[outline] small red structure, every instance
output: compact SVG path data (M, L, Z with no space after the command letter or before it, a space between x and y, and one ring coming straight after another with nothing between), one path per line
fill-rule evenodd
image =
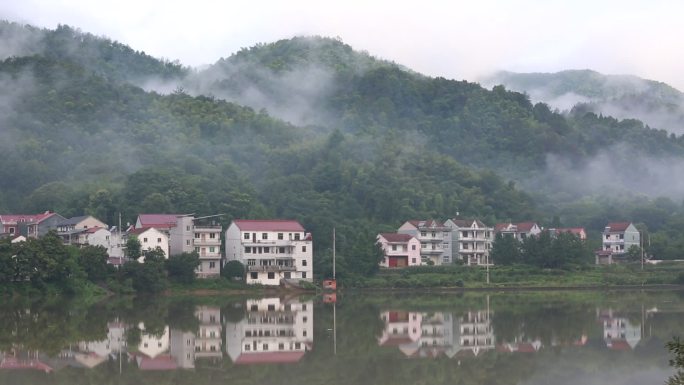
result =
M336 280L332 279L328 279L330 280L324 280L322 284L324 290L336 290L337 286L336 285Z
M323 302L326 303L336 303L336 293L327 293L323 294Z

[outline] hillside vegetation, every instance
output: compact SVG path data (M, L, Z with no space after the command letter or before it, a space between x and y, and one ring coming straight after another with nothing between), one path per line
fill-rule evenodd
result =
M561 191L548 173L550 155L580 171L583 163L609 146L620 145L632 154L667 160L684 158L684 138L647 128L639 120L622 121L589 113L565 116L552 111L544 104L533 104L525 95L498 87L490 91L474 83L427 77L353 49L337 40L321 38L295 38L245 49L200 72L176 64L154 58L123 45L64 26L52 31L0 22L0 41L12 50L0 64L0 152L0 212L30 212L54 210L66 216L92 214L113 225L120 211L126 223L142 212L221 213L226 224L233 218L295 218L316 237L315 264L323 276L329 268L331 228L337 227L339 272L366 274L375 270L373 243L378 232L394 230L406 219L463 215L479 217L487 223L533 219L545 224L584 225L597 231L609 220L624 219L645 223L650 231L662 232L661 246L674 256L684 222L681 201L648 198L627 191L628 202ZM152 80L176 90L168 94L145 90ZM633 159L615 156L611 164L619 168ZM634 179L627 168L623 177Z

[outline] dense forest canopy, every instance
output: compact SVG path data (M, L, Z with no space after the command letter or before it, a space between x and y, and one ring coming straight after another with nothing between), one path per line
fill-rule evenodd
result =
M662 256L674 257L682 241L675 232L684 229L684 209L678 196L684 185L660 189L663 177L684 160L684 138L650 128L635 120L619 120L579 110L564 115L505 87L484 88L475 83L427 77L353 49L336 39L300 37L247 48L203 70L193 70L167 60L158 60L119 43L62 26L50 31L6 22L0 23L0 40L5 48L0 65L0 213L54 210L65 216L92 214L111 224L121 211L125 223L141 212L221 213L226 223L235 218L295 218L316 236L316 259L326 269L332 227L337 227L340 264L358 272L373 268L351 261L352 256L374 254L375 233L394 230L406 219L462 215L479 217L487 223L533 219L545 224L584 226L598 231L610 220L632 220L641 223L661 239ZM613 179L591 185L585 173L602 156ZM635 179L635 169L651 172L639 159L666 166L658 171Z

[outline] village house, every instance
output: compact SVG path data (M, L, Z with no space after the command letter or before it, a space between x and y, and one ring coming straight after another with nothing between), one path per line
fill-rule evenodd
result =
M196 218L191 214L140 214L136 221L135 228L152 227L166 234L169 239L169 252L171 256L187 253L196 252L201 260L196 272L198 278L218 277L220 274L222 245L221 240L222 227L210 219L216 216Z
M408 234L388 233L382 233L377 235L377 243L382 249L384 256L383 260L380 262L380 266L390 268L397 267L418 266L421 264L420 243L416 238Z
M292 220L234 220L228 228L225 235L226 245L226 261L239 261L246 267L246 282L250 284L279 285L281 281L290 279L312 281L313 277L312 254L313 244L311 234L306 232L299 222Z
M56 227L58 234L66 245L85 245L88 233L84 230L95 228L102 229L108 232L106 224L99 220L91 216L79 216L66 219L58 223ZM110 232L107 237L111 236Z
M452 263L452 250L451 245L452 241L451 234L451 228L447 227L441 222L434 220L411 220L406 222L398 229L397 233L410 235L418 239L420 246L421 264L443 265Z
M168 259L169 255L169 245L168 236L163 232L156 229L156 228L151 227L149 228L140 228L130 229L128 232L128 237L133 235L137 237L141 246L141 253L150 250L155 250L158 246L164 253L164 257ZM138 260L140 263L144 262L144 257L142 255Z
M624 260L629 250L632 246L639 247L641 242L639 230L630 222L612 222L605 227L602 236L602 249L596 252L596 264L612 264L620 260Z
M548 230L552 237L554 237L562 233L569 233L574 235L578 237L581 241L586 241L587 238L586 231L583 227L574 227L572 228L552 228L548 229Z
M22 235L28 238L37 238L46 235L51 229L55 229L57 224L66 219L55 212L47 211L41 214L12 214L0 215L0 233L12 235Z
M496 224L495 229L496 234L501 234L504 236L509 235L519 241L522 241L527 238L533 236L537 236L542 232L542 228L538 224L534 222L530 222L512 223L504 223Z
M453 218L446 221L444 225L451 228L452 244L453 245L452 252L453 260L460 259L466 266L477 265L477 266L491 264L489 257L494 237L494 229L486 225L482 222L476 219L465 219Z

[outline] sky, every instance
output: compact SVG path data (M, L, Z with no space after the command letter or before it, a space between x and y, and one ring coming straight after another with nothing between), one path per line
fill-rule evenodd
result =
M243 0L135 0L17 0L0 1L0 18L52 29L59 24L66 24L96 35L106 36L152 55L194 66L210 64L242 48L299 35L315 35L338 37L358 50L365 50L374 56L393 61L427 75L474 81L497 70L524 72L553 72L566 69L590 69L609 74L632 74L649 79L663 81L684 91L684 22L684 0L586 0L564 1L551 0L405 1L356 1L289 0L285 1Z

